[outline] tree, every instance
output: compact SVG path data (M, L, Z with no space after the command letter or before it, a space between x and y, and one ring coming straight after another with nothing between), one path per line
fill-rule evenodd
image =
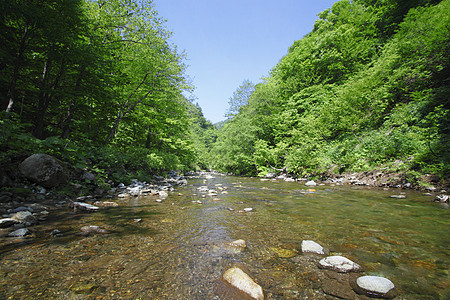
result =
M242 107L248 104L249 99L251 95L255 89L255 85L250 81L248 80L244 80L243 82L236 90L233 94L231 98L229 98L229 107L226 114L225 113L225 117L230 118L234 117L235 116L239 113L241 107Z

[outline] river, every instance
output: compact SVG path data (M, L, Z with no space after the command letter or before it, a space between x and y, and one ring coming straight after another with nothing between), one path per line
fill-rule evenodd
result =
M361 265L365 274L387 277L394 283L399 294L396 299L448 299L450 294L449 257L449 210L447 206L431 202L432 198L416 191L325 185L311 188L299 183L223 176L213 178L190 178L187 186L179 188L160 204L154 196L141 196L115 200L120 206L89 214L76 214L64 208L51 211L48 221L33 227L34 238L10 240L2 249L0 263L0 299L245 299L220 279L228 267L238 266L253 277L263 289L267 299L331 299L324 291L334 290L330 285L342 283L343 293L353 293L345 288L346 275L332 275L317 267L317 261L326 256L300 253L301 240L313 240L329 250L331 254L344 256ZM76 235L84 225L97 225L108 230L109 234ZM230 248L229 243L238 239L246 240L247 247L242 253ZM218 196L208 196L197 189L202 186L217 190ZM50 231L57 229L63 233L63 237L50 237ZM394 199L389 196L403 192L405 199ZM253 208L252 212L242 212L245 208ZM355 294L351 297L365 299Z

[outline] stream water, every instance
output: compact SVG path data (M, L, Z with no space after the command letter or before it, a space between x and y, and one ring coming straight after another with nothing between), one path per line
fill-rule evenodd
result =
M142 196L115 200L120 206L89 214L76 214L65 208L51 211L49 220L32 228L34 233L32 238L6 240L1 244L0 273L0 299L239 299L246 298L221 281L222 275L227 268L237 265L249 274L262 286L267 299L331 299L324 292L329 275L317 267L317 262L325 256L301 254L300 247L302 240L314 240L335 254L342 255L362 265L365 274L383 276L394 282L399 293L397 299L450 299L449 256L450 252L449 211L446 206L430 202L431 198L414 191L373 189L349 186L321 186L309 188L300 183L265 181L255 178L217 176L209 179L197 178L189 179L189 185L178 189L162 202L157 204L155 196ZM84 225L97 225L108 230L109 234L96 234L85 237L76 235ZM229 247L229 243L238 239L246 240L247 248L241 253ZM219 195L202 197L199 186L218 190ZM61 230L63 237L50 237L50 232L55 229ZM388 196L405 192L406 199L393 199ZM253 208L252 212L240 213L245 208Z

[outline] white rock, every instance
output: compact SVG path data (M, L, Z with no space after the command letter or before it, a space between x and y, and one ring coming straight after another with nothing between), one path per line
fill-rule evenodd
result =
M326 254L324 253L324 249L322 246L315 242L311 240L303 240L301 244L302 253L303 252L307 252L321 254Z
M97 206L92 205L87 203L79 202L74 202L70 204L70 207L74 209L79 209L83 211L98 211L100 208Z
M357 264L346 258L342 256L329 256L319 261L319 266L323 268L330 269L334 270L338 272L345 273L354 271L354 272L359 270L360 266Z
M19 223L19 221L15 219L11 218L3 218L5 219L0 219L0 228L4 228L9 227L17 223Z
M228 283L232 286L247 294L252 298L258 300L264 300L264 294L262 288L248 275L239 268L238 267L234 267L227 270L223 275L223 280Z
M358 278L356 282L358 286L359 287L369 292L371 292L382 295L388 293L391 289L395 288L394 284L388 279L383 277L373 276L363 276Z
M201 192L208 192L209 190L210 189L206 186L202 186L196 189L199 190Z
M390 198L403 199L407 198L406 197L405 195L391 195Z
M159 191L159 196L163 199L167 198L169 195L166 191Z
M208 193L210 195L216 195L219 193L215 190L209 190Z
M307 186L317 186L317 183L314 181L309 181L304 184Z
M246 212L252 212L253 210L253 208L244 208L243 211Z
M129 196L129 195L125 193L118 194L118 197L121 198L125 198Z
M288 182L295 182L295 179L291 178L286 178L285 181Z

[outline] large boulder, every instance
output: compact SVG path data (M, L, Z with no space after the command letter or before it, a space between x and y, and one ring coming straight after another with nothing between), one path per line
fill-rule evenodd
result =
M68 181L69 177L63 167L58 163L56 159L49 155L45 154L35 154L25 159L19 166L19 169L23 175L32 181L47 188L51 188L59 185L66 184Z

